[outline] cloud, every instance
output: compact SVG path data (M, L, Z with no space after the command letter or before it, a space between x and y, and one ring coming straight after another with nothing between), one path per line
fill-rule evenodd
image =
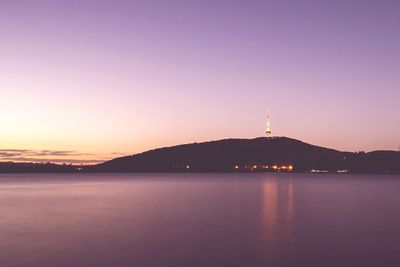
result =
M5 157L16 157L21 155L21 153L16 153L4 152L0 152L0 158Z
M1 160L5 161L24 162L46 163L48 162L55 163L64 163L83 164L91 164L104 162L106 160L92 159L67 159L43 158L39 158L19 157L13 157L9 158L1 158Z
M124 155L127 153L114 152L110 154L114 155Z
M109 157L105 158L95 154L87 153L81 153L76 151L64 150L39 150L17 149L0 149L0 161L30 162L41 162L64 163L70 163L83 164L96 163L103 162L109 159ZM87 156L92 156L94 159L88 159ZM79 158L84 157L86 158Z
M10 149L0 149L0 158L3 154L5 156L3 157L24 156L84 156L93 155L95 154L85 153L79 153L75 151L54 150L30 150Z
M83 153L79 153L75 151L68 151L50 150L42 150L40 151L35 151L34 150L33 155L38 156L89 156L93 155L95 154Z
M32 150L28 150L12 149L0 149L0 158L5 157L17 157L23 155Z
M0 152L4 152L2 151L9 152L23 152L30 151L32 150L18 149L0 149Z

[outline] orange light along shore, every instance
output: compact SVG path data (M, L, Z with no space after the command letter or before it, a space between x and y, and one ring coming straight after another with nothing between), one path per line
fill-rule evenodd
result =
M290 164L286 165L266 164L249 164L247 165L235 165L234 168L235 171L248 172L291 172L294 170L294 166Z

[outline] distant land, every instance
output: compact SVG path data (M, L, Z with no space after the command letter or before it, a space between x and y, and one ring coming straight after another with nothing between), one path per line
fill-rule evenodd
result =
M394 174L400 173L400 151L347 152L311 145L298 140L285 137L260 137L252 139L229 139L207 142L187 144L156 149L130 156L121 157L95 165L78 166L70 165L27 163L20 163L4 162L0 163L0 172L4 173L29 172L287 172L344 173L371 173Z

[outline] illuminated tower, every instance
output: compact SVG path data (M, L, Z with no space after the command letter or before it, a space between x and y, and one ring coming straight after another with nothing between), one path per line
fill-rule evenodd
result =
M270 116L268 111L267 121L266 134L265 132L266 138L268 138L272 137L272 134L270 126Z

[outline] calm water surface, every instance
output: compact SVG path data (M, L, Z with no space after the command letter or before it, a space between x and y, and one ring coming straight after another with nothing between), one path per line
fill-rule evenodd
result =
M379 176L267 174L48 174L30 174L14 175L0 175L0 266L80 267L125 266L145 267L192 266L351 266L400 266L400 176Z

